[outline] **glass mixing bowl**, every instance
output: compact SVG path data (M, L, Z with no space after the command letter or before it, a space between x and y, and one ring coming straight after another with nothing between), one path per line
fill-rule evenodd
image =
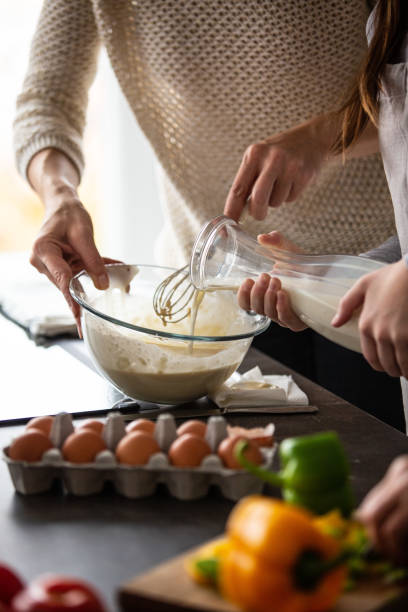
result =
M81 320L85 343L99 372L124 394L134 399L166 404L176 404L192 400L215 392L240 365L254 337L268 328L269 318L252 313L248 313L239 308L235 293L231 291L218 291L206 293L198 313L195 332L192 336L190 317L179 323L165 325L154 312L152 302L154 292L159 283L175 270L170 268L146 265L111 264L105 267L110 279L109 289L102 291L96 289L89 275L84 271L75 276L70 282L70 292L73 298L81 307Z

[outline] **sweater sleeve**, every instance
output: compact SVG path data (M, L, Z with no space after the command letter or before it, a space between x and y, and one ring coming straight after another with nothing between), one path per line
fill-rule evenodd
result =
M402 258L401 249L398 237L397 235L394 235L386 241L377 247L367 252L359 254L361 256L380 261L387 263L393 263Z
M91 0L45 0L31 45L29 64L22 91L17 100L17 110L14 125L14 146L18 170L25 178L29 163L33 156L42 149L51 147L61 150L73 161L81 176L83 169L82 138L85 125L88 90L95 76L98 51L99 47L98 34L93 12Z

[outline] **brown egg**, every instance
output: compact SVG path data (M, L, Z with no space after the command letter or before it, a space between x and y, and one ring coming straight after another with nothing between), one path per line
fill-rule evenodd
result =
M49 416L42 416L33 418L27 423L26 428L27 430L33 428L40 430L46 435L49 436L51 431L51 428L55 417Z
M126 432L129 433L135 431L142 431L149 434L153 435L155 428L155 423L147 419L140 418L133 421L126 426Z
M238 436L243 436L257 443L261 447L272 447L274 443L274 426L271 424L266 427L262 427L252 428L247 429L243 427L235 426L227 426L228 435L231 437Z
M34 428L30 428L12 442L9 448L8 454L11 459L30 462L40 461L44 452L54 447L46 434L42 431Z
M119 462L130 465L145 465L153 454L160 452L160 448L157 442L152 435L143 431L134 431L125 435L120 441L116 449L116 457Z
M234 447L239 440L247 440L248 446L243 455L250 461L258 465L263 464L263 456L257 443L245 437L246 436L240 436L228 437L223 440L219 446L218 450L218 454L226 467L232 469L243 469L241 465L238 462L234 454Z
M69 435L62 446L62 453L65 460L74 463L86 463L93 462L98 453L106 449L106 444L100 435L89 429L81 429Z
M185 433L177 438L172 444L169 450L169 460L174 466L181 467L195 467L199 466L204 458L212 452L210 447L206 441L201 436L191 433Z
M85 429L93 431L99 435L101 435L104 427L104 423L100 421L93 419L89 419L78 425L77 430L81 430Z
M178 427L177 431L177 435L180 436L186 433L191 433L199 436L204 438L207 430L207 426L204 422L197 420L189 420L184 423Z

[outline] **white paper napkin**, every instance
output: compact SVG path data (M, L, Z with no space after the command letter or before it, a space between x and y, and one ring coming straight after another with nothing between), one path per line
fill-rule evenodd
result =
M263 375L261 369L257 366L243 374L236 372L229 378L217 392L209 397L220 407L228 410L239 411L243 409L250 411L251 408L264 408L264 412L316 412L317 408L309 405L308 397L299 387L290 375Z
M23 252L16 253L5 253L0 255L0 305L5 315L26 329L34 340L44 336L49 337L64 334L77 335L75 322L72 314L62 295L58 290L45 276L40 274L30 265L28 253Z

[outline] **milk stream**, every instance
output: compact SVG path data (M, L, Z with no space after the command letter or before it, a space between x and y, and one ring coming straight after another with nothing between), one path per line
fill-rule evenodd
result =
M195 289L192 300L192 307L190 313L191 321L190 334L192 338L189 343L188 349L191 354L193 352L194 342L193 338L195 334L195 330L198 313L201 304L204 298L205 291Z
M239 288L225 285L216 287L216 289L212 288L204 289L203 290L195 289L192 298L192 305L190 313L191 322L190 327L190 334L192 338L189 343L188 348L189 352L192 353L194 346L194 340L196 324L199 310L201 304L202 304L205 294L212 293L216 291L233 291L235 294L238 289Z

